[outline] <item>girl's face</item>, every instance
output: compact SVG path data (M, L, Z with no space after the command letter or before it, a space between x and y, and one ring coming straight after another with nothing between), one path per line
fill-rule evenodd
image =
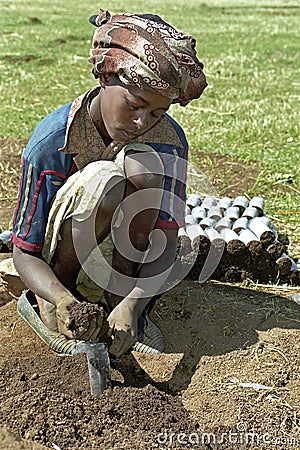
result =
M152 127L170 107L172 100L159 94L140 89L135 86L126 86L114 75L103 76L99 79L102 88L97 99L102 118L102 129L100 131L104 139L109 139L117 143L128 143L133 141Z

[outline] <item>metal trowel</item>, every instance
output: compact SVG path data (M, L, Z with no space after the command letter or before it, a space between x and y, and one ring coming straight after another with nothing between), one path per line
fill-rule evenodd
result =
M101 395L105 389L111 388L111 384L110 361L107 346L105 343L100 343L86 342L86 352L88 365L89 377L90 383L91 395Z
M86 353L87 359L89 376L91 395L101 395L104 391L104 390L112 387L111 381L110 362L108 350L106 343L96 342L98 343L87 341L89 342L80 343L77 347L73 354L82 353Z

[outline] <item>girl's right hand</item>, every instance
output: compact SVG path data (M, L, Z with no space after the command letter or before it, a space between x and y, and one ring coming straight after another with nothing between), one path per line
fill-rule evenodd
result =
M58 300L56 307L56 315L58 326L59 332L63 334L67 337L71 339L75 338L73 331L69 328L71 328L72 321L70 315L70 311L73 305L80 303L72 296L67 295Z
M84 316L83 320L80 320L80 316L75 318L70 313L73 307L82 304L72 296L67 295L58 301L56 307L56 314L59 332L71 339L78 339L86 341L91 341L96 339L103 331L105 327L103 314L97 312L96 307L92 314ZM80 308L78 310L80 314Z

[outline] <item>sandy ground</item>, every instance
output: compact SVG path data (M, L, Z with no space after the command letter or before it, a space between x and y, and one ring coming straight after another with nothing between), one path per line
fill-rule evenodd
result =
M152 312L152 318L163 331L166 342L166 353L158 356L145 355L133 352L123 356L112 371L113 388L99 397L90 395L90 389L86 357L82 354L75 357L59 356L47 348L19 317L16 310L17 298L23 287L17 278L4 277L0 282L0 450L39 450L47 448L58 450L125 449L165 449L171 448L216 449L295 449L300 447L300 376L299 372L300 322L300 306L289 299L290 289L258 287L250 289L239 284L229 284L210 281L203 285L186 279L161 298ZM2 140L0 144L8 157L2 161L0 223L5 229L9 226L17 190L20 152L25 141ZM254 164L247 167L219 156L214 163L215 175L213 181L221 189L223 181L218 176L221 167L231 167L227 190L221 190L221 194L231 196L243 193L254 184L259 168ZM1 254L2 259L12 255Z
M0 354L1 366L0 421L13 435L26 441L14 441L14 449L37 449L36 443L63 450L92 449L207 448L211 449L244 448L258 449L279 448L299 448L299 357L300 337L299 330L300 306L277 293L259 292L239 287L210 282L203 285L190 281L184 281L163 296L152 313L152 319L162 328L166 341L166 354L155 356L133 352L123 357L112 371L113 389L104 392L101 397L91 396L86 358L84 354L73 357L56 355L25 325L16 312L16 299L1 307L0 326ZM0 448L7 449L11 435L6 434L5 441L1 441Z

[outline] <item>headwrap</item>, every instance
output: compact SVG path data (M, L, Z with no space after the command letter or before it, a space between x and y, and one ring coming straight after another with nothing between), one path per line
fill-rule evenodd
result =
M180 103L183 107L191 100L199 97L207 85L205 76L202 70L204 65L197 59L195 47L197 42L192 36L188 35L165 22L158 15L144 14L120 14L111 16L109 12L100 9L100 14L90 17L90 22L97 27L93 39L89 60L94 65L93 72L97 79L101 73L116 73L124 84L133 84L142 89L153 91L171 99L173 103Z

